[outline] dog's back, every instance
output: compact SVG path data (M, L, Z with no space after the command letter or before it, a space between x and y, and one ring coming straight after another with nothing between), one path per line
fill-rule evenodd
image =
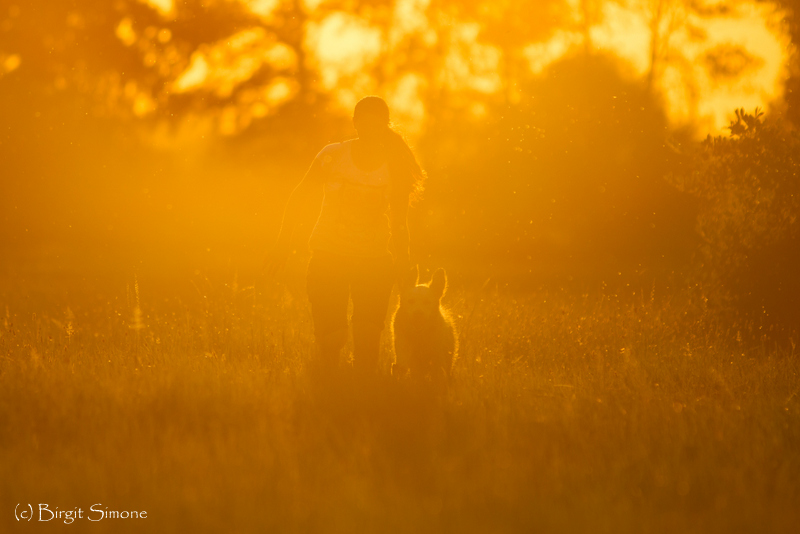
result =
M417 285L417 268L415 267L405 284L401 284L400 304L395 313L392 322L392 332L396 357L396 361L393 374L404 375L408 370L412 375L422 377L430 374L431 379L448 378L455 359L457 348L453 323L448 312L440 304L446 288L446 276L444 270L438 269L428 284Z

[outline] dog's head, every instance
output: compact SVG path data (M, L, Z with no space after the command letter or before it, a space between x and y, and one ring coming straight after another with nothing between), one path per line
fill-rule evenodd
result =
M431 281L426 284L418 284L418 268L415 264L409 271L401 284L400 301L400 307L404 313L416 320L424 323L439 314L440 301L446 290L447 282L445 271L440 268L433 273Z

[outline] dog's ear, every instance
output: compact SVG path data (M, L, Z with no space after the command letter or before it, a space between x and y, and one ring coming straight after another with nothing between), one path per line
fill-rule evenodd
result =
M447 283L446 274L443 268L439 268L433 273L431 281L429 286L431 290L437 298L441 298L444 294L446 289Z
M418 283L419 273L418 266L416 264L410 267L404 278L403 282L404 286L414 288Z

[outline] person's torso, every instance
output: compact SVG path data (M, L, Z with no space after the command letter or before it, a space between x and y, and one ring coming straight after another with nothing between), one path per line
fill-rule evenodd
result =
M388 214L389 204L389 171L386 163L371 171L362 170L355 165L351 152L353 140L326 146L320 154L325 178L322 208L309 242L310 248L355 256L369 257L387 254L390 231Z

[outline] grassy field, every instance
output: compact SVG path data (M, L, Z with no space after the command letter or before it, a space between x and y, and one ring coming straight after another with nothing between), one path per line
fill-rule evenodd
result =
M66 510L98 504L111 510L147 510L147 519L78 520L69 527L78 532L379 532L604 532L623 533L796 532L800 521L800 361L789 334L769 336L769 324L736 324L718 318L697 288L625 287L624 292L601 286L583 290L544 289L522 293L491 282L480 288L454 282L444 300L458 321L461 352L447 397L437 398L423 386L397 383L387 376L366 382L343 368L339 376L320 378L306 372L312 345L311 323L300 272L273 283L197 272L166 279L128 275L93 277L7 274L0 291L0 531L54 530L56 523L16 523L14 506L43 503Z

